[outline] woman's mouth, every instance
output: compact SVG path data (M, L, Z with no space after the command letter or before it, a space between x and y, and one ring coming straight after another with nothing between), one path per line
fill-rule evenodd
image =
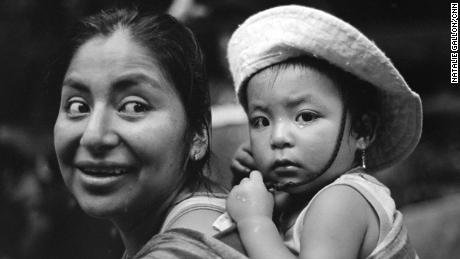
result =
M79 170L85 174L97 177L104 177L117 176L128 173L128 169L124 167L96 167L98 168L92 167L78 167Z
M123 164L117 163L107 163L81 162L75 164L77 175L76 173L76 177L78 177L79 181L83 186L92 190L104 190L108 188L110 189L123 183L131 175L136 171L135 167Z

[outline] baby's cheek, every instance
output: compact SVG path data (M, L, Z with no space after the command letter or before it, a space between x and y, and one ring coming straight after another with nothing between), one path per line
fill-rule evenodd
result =
M274 152L270 144L270 137L265 134L265 136L258 135L258 138L251 138L251 150L255 163L256 167L255 169L261 172L263 178L265 182L272 180L270 173L270 167L274 161L275 157Z
M255 146L252 150L255 162L257 167L256 169L260 171L262 173L263 177L264 175L267 171L270 163L270 150L261 148L256 148Z
M301 136L299 138L297 147L302 154L299 155L302 157L308 157L314 160L321 160L322 157L333 151L335 144L336 138L328 134L322 133L318 133L316 134L312 134Z

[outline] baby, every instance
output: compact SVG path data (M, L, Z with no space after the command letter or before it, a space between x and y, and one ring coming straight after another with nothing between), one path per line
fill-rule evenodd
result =
M411 90L391 62L377 46L351 25L325 12L301 6L282 6L263 11L247 19L232 35L228 48L228 58L238 97L248 116L250 132L250 145L240 149L235 156L234 169L255 169L232 189L227 202L227 211L235 222L248 255L252 258L418 258L408 241L401 214L396 208L389 189L369 174L386 168L404 159L413 151L421 136L421 102L419 96Z

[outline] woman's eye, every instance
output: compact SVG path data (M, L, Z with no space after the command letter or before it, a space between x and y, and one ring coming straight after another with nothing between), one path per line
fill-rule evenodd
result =
M90 112L90 110L87 104L82 101L76 100L70 100L68 103L66 108L67 112L69 115L74 117L79 116L86 114Z
M260 128L269 126L269 120L267 118L263 117L257 117L251 120L251 126L254 128Z
M296 116L295 121L302 124L308 123L318 118L319 116L316 114L312 112L302 112Z
M121 106L120 110L118 110L122 113L124 113L130 115L138 115L147 111L150 110L149 106L140 102L132 101L131 102L127 102Z

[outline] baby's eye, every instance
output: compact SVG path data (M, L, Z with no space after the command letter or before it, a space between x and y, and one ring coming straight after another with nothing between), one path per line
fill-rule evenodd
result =
M124 114L129 115L138 116L150 110L150 107L147 105L143 103L136 101L130 101L125 103L120 107L119 112Z
M83 101L79 100L74 100L70 99L66 107L66 112L72 117L76 117L84 115L90 112L89 106Z
M297 123L304 124L308 123L318 118L319 116L315 113L311 112L307 112L306 111L302 112L295 117L295 120Z
M269 126L269 121L266 117L258 116L260 117L256 117L251 120L251 124L252 128L256 128L256 129Z

